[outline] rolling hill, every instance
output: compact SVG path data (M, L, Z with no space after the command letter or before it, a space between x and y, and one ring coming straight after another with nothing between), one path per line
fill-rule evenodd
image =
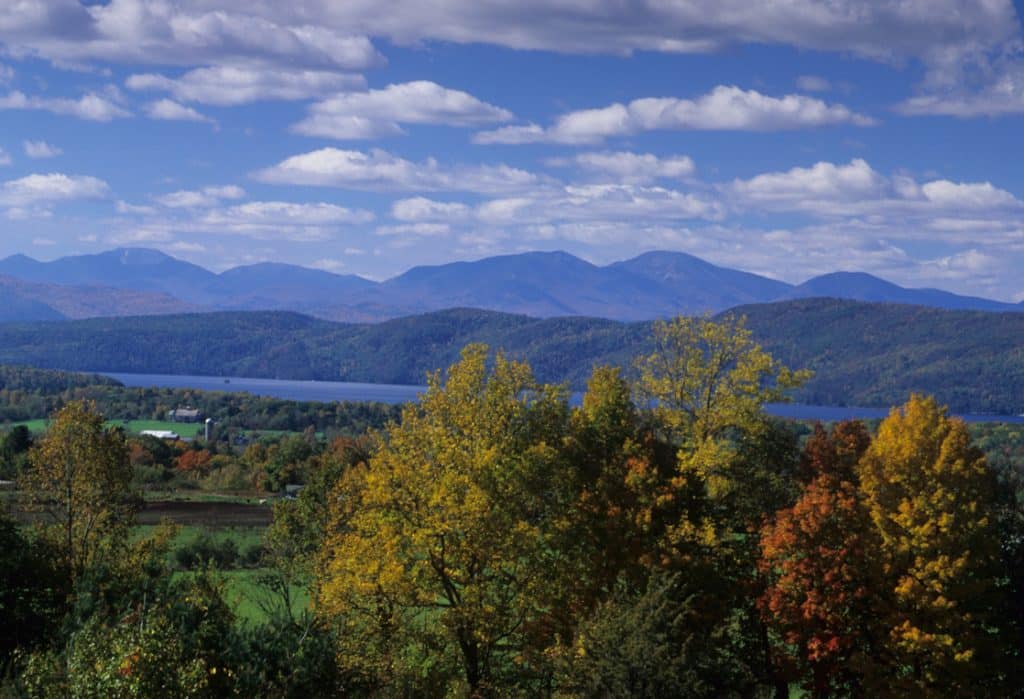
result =
M288 312L234 312L0 325L0 363L86 371L194 374L421 384L427 372L452 363L465 343L483 342L529 361L542 381L567 381L573 388L582 388L594 364L608 363L630 368L632 357L649 349L650 322L627 323L584 317L538 318L469 309L454 309L372 324L336 323ZM827 299L802 299L737 308L765 348L793 367L814 369L815 377L794 396L800 401L824 405L889 406L903 402L911 392L930 393L959 412L1024 413L1024 314L950 310Z

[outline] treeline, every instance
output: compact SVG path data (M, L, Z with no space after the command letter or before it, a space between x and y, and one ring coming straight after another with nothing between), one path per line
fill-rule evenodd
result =
M0 324L0 362L78 370L238 376L409 384L421 385L427 373L456 361L462 346L482 342L530 363L541 382L567 382L575 391L583 388L594 365L610 364L632 373L631 357L650 351L651 325L586 318L538 319L486 311L457 309L374 324L337 324L289 313L228 313L136 318L96 319L55 324ZM796 400L811 404L891 407L913 392L930 394L957 412L1024 414L1024 314L953 311L893 304L874 304L826 299L812 299L742 307L728 313L746 316L758 342L791 365L811 368L816 374L793 395Z
M529 366L471 344L446 372L433 374L423 401L405 406L400 420L372 439L337 440L309 464L299 499L278 503L263 549L283 597L297 580L308 585L313 598L307 614L280 613L266 630L238 626L213 574L170 576L164 540L126 537L134 509L131 457L121 436L79 402L64 409L31 452L19 484L23 507L49 511L57 518L0 550L21 557L0 569L0 595L11 602L5 647L10 688L32 696L422 696L677 697L831 696L1020 697L1024 627L1024 493L1019 462L989 463L966 429L933 399L914 396L871 432L858 421L817 428L804 440L794 424L771 420L761 409L808 380L765 352L740 323L681 319L655 326L650 351L637 357L634 379L609 366L594 369L581 405L572 407L565 387L538 382Z
M42 395L57 394L74 389L95 386L121 386L120 381L100 375L21 366L0 365L0 391Z
M169 410L186 407L199 409L204 419L208 417L215 421L215 435L222 437L240 430L304 431L308 428L340 435L359 435L371 428L379 428L399 415L400 408L388 404L368 402L300 402L248 394L171 388L129 388L109 379L89 375L31 369L31 378L24 377L20 388L0 387L0 424L32 420L49 415L68 402L82 400L94 402L107 418L113 420L165 420ZM24 369L0 367L0 373L10 372L23 373Z

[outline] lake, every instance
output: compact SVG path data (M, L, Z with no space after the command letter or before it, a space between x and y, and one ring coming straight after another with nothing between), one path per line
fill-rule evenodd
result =
M131 387L183 388L210 391L247 392L256 395L299 401L328 402L339 401L372 401L396 404L415 400L426 390L426 386L317 381L300 381L238 377L221 377L177 375L117 373L101 372ZM828 422L849 419L867 419L884 418L888 413L888 409L874 408L818 406L798 404L770 404L765 407L770 414L787 418ZM958 415L968 422L1000 422L1024 424L1024 416L1011 416L976 414ZM574 402L578 402L582 394L573 394Z

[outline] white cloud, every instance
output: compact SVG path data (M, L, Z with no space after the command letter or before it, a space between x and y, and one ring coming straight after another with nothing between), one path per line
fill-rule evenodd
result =
M764 173L747 180L738 180L733 183L733 190L745 200L762 203L775 202L795 203L804 202L862 200L866 198L875 199L881 195L885 186L885 179L871 168L864 159L856 159L845 165L837 165L827 162L820 162L808 168L797 167L785 172Z
M1012 36L1018 27L1013 6L1008 0L930 0L926 2L877 3L860 0L835 0L825 3L808 0L756 3L745 0L676 0L672 2L610 3L605 0L494 2L482 3L477 0L394 0L388 3L366 0L307 0L301 3L253 3L250 10L282 24L299 17L313 17L324 26L386 37L405 45L431 39L469 44L490 43L517 49L537 49L568 53L628 54L633 51L709 52L740 43L784 44L809 49L847 53L885 60L998 42ZM229 0L205 0L203 6L231 6Z
M147 226L116 233L106 238L107 242L119 245L158 243L165 243L174 240L174 234L170 231L164 228Z
M131 113L107 99L94 93L89 93L78 99L60 98L49 98L27 95L19 91L14 91L0 97L0 110L37 110L48 111L56 114L72 116L87 120L106 122L119 118L130 117Z
M633 52L709 53L740 44L773 44L862 57L898 65L910 59L922 62L928 76L922 90L924 101L905 105L922 113L1003 113L1019 111L1020 98L1005 99L996 88L949 98L948 85L966 85L971 74L1001 81L1002 63L1020 53L1020 23L1012 0L942 0L891 2L792 0L752 3L748 0L675 0L671 2L609 3L605 0L490 2L475 0L396 0L386 3L367 0L303 0L299 2L250 2L241 7L236 0L118 0L87 4L74 0L19 0L0 15L0 41L11 56L38 56L62 66L80 68L92 61L191 66L231 65L283 71L312 70L355 72L368 70L384 61L366 36L379 36L407 46L433 40L565 53L627 55Z
M298 6L270 8L286 12L261 12L256 4L247 4L243 13L232 0L166 2L162 0L112 0L108 3L84 5L75 0L22 0L6 8L0 20L0 39L15 56L31 55L65 63L97 61L173 65L192 65L236 61L277 63L283 66L362 70L379 65L383 60L366 37L347 29L338 29L323 21L323 10L306 13Z
M945 228L965 230L962 226L950 225L957 220L976 218L980 211L996 219L1008 212L1024 209L1024 203L1008 191L996 187L988 182L960 183L939 179L920 184L906 175L883 176L862 159L854 159L844 166L822 161L810 167L796 167L787 171L764 173L746 180L735 180L727 189L746 209L766 211L802 211L826 217L862 216L883 217L879 221L892 221L894 217L911 218L928 226L937 220L947 221ZM976 222L967 227L977 229Z
M331 272L336 272L345 268L346 264L343 260L328 258L322 258L312 262L309 266L315 269Z
M13 161L9 154L5 152L3 148L0 148L0 166L7 166L11 165Z
M319 70L290 70L266 66L220 65L191 70L176 79L157 74L135 74L126 79L126 85L132 90L157 90L170 92L177 100L222 106L232 106L261 101L277 100L286 101L314 98L333 91L363 87L364 79L358 75Z
M919 94L904 100L896 106L897 111L905 115L948 116L963 118L1024 114L1024 44L1019 43L993 59L984 54L971 57L974 76L964 75L964 66L947 66L931 71L930 76L919 89Z
M997 209L1007 207L1020 207L1023 203L1009 192L995 187L990 182L978 183L957 183L946 180L936 180L921 185L921 191L928 200L942 207L962 209Z
M589 185L569 185L560 190L527 196L501 198L488 201L476 208L475 215L481 222L509 224L547 224L560 221L601 221L605 222L704 219L716 220L722 216L723 210L716 201L687 192L661 187L620 184L593 184Z
M145 108L145 112L150 118L160 120L184 121L214 123L212 119L189 107L177 103L168 99L162 99L149 103Z
M62 149L52 145L42 140L35 141L26 139L23 143L24 152L29 158L38 159L43 159L57 157L63 153Z
M75 175L68 175L60 173L34 174L5 182L0 187L0 205L15 207L24 207L39 203L48 203L71 200L104 198L109 195L109 187L106 182L95 177Z
M259 171L253 175L258 180L266 183L326 186L375 191L461 191L487 193L497 193L534 188L544 181L538 175L504 165L473 165L443 166L433 159L417 162L410 161L379 149L374 149L367 152L329 148L325 148L290 157L274 166Z
M272 201L257 201L205 212L201 217L189 225L189 230L202 230L219 234L228 233L244 235L259 239L283 239L297 241L309 241L326 240L333 238L340 227L369 223L376 218L370 211L348 208L326 203L296 203Z
M304 204L270 201L256 201L210 212L204 220L208 222L241 221L248 223L265 225L286 224L318 225L329 224L350 224L365 223L374 220L373 214L364 210L354 210L327 203L314 203Z
M552 164L559 165L572 163L584 171L612 177L619 183L641 184L651 182L657 179L684 179L692 177L696 172L696 166L689 156L673 156L661 157L648 153L636 153L624 151L583 152L567 161L553 161Z
M830 81L823 77L814 75L802 75L797 78L796 83L797 87L802 90L808 92L821 92L828 91L832 88Z
M391 208L392 216L398 220L410 222L435 221L442 221L465 218L469 213L469 206L458 202L441 202L422 197L415 197L394 201Z
M15 73L13 69L9 66L0 63L0 84L8 84L14 80Z
M311 106L307 117L292 127L294 131L307 135L341 139L368 138L401 133L401 124L439 124L455 126L470 126L505 121L512 119L512 114L506 110L482 101L465 92L447 88L430 81L421 80L402 84L392 84L382 89L341 94Z
M32 244L35 246L48 247L57 245L57 242L51 239L38 237L32 240Z
M451 225L444 223L430 223L423 222L385 226L380 226L375 229L375 234L383 236L443 237L451 234Z
M158 211L155 207L133 204L120 200L115 203L115 209L117 213L135 215L149 215L154 214Z
M540 142L571 144L597 143L611 137L656 130L708 130L771 131L806 128L840 124L867 126L876 123L871 118L854 112L841 104L828 104L816 98L793 94L777 98L732 86L719 86L695 100L672 98L646 98L634 100L627 105L615 104L603 108L575 111L560 116L552 126L545 129L535 125L506 127L476 134L473 141L482 144L510 144Z
M156 201L163 206L170 208L206 208L215 206L225 199L239 199L245 197L245 192L242 188L232 185L214 186L204 188L200 190L180 190L155 197Z

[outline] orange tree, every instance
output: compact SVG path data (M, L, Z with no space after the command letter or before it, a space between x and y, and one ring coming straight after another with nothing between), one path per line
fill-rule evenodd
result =
M768 583L759 603L763 618L781 642L781 652L776 660L784 677L801 680L813 697L824 697L836 692L853 693L864 687L864 674L871 666L880 637L877 627L879 577L875 561L878 539L857 488L855 466L871 441L861 422L838 423L829 434L818 425L802 451L801 470L809 480L795 505L781 510L762 528L760 540L762 556L758 564Z

